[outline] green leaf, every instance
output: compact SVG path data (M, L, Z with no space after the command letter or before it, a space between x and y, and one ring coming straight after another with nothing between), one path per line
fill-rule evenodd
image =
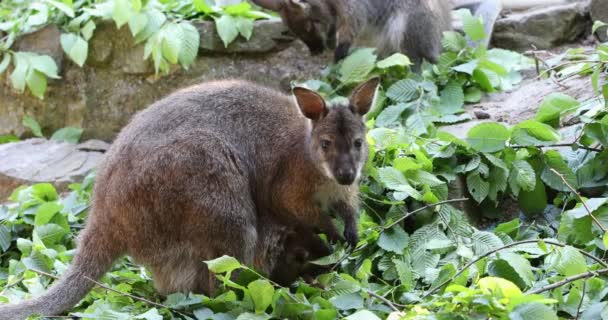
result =
M375 49L369 48L362 48L355 51L350 55L344 59L339 68L340 81L345 84L353 84L362 82L367 80L369 73L374 69L377 58L376 54L374 53Z
M237 28L237 22L235 18L229 15L223 15L219 18L215 19L216 30L220 38L223 41L225 48L237 38L239 34L239 30Z
M446 31L448 32L443 32L443 36L442 43L443 48L449 51L455 52L459 52L464 49L467 45L466 40L460 33L453 31Z
M547 123L555 120L559 120L561 115L569 111L573 111L580 106L580 103L575 99L565 94L556 92L550 94L543 100L535 117L536 120Z
M560 176L559 176L550 170L553 169L563 176L570 186L576 190L578 187L578 183L576 175L572 170L565 162L559 152L553 150L549 150L544 154L544 159L546 166L542 173L541 177L545 184L557 191L570 191L569 187L564 183Z
M31 54L29 57L30 64L32 68L42 73L50 78L59 79L58 72L58 68L55 62L51 57L47 55L43 55Z
M498 258L491 262L488 268L488 272L490 275L506 279L514 283L523 289L526 288L531 287L535 279L530 263L528 260L517 254L509 252L503 252L498 254Z
M83 66L87 58L88 52L88 43L82 38L75 34L61 34L60 40L62 47L64 51L70 58L74 62L81 67Z
M495 152L504 149L506 141L510 138L509 130L502 124L494 122L487 122L476 125L468 133L467 140L473 149L483 152Z
M391 85L387 91L386 96L394 101L399 102L408 102L412 100L419 95L419 83L413 80L409 79L403 79L405 80L400 80Z
M121 28L125 24L134 16L136 12L134 11L130 0L114 0L114 7L112 17L116 24L117 28Z
M398 254L403 254L403 250L407 247L409 240L409 235L398 225L396 225L391 228L384 231L380 236L377 243L379 247L387 251L394 252Z
M154 320L163 320L163 318L156 308L152 308L146 312L141 314L134 317L134 319Z
M243 17L236 17L236 26L239 32L239 34L248 40L251 38L254 27L254 20L249 18ZM245 3L247 2L242 2Z
M274 292L274 287L267 281L269 280L259 279L248 284L248 289L255 306L256 313L263 313L268 307L272 303Z
M440 106L442 114L452 114L463 111L463 108L465 99L463 90L461 86L458 82L454 81L450 81L446 86L441 92L440 97Z
M13 87L20 92L22 92L25 90L26 82L26 77L29 72L30 68L30 62L27 55L25 53L17 52L13 54L14 60L14 64L15 66L13 71L10 76L10 79Z
M79 128L70 127L66 127L58 130L52 135L50 139L56 141L74 143L78 143L83 132L83 129Z
M504 245L502 241L494 234L490 232L484 231L476 231L471 237L473 245L473 249L476 255L480 256L489 252L500 248Z
M243 1L238 3L226 6L223 11L227 14L235 16L242 16L248 13L251 9L251 6L247 1Z
M549 307L537 302L522 304L515 307L513 311L509 313L509 319L514 320L558 320L556 313Z
M161 48L163 57L172 64L178 63L179 56L182 45L182 39L184 38L182 28L177 24L173 23L169 23L162 29L162 33Z
M56 202L46 202L41 205L36 212L35 220L34 224L37 226L45 225L61 210L62 206Z
M556 249L552 254L547 257L547 264L550 265L551 269L556 270L560 274L564 276L568 277L587 272L587 264L583 255L575 248L568 246Z
M30 69L27 76L26 81L28 87L34 96L39 97L37 98L43 99L47 86L47 81L45 75L40 72L36 70Z
M509 180L511 187L511 189L518 192L520 188L526 191L531 191L535 189L536 183L536 175L533 168L527 161L523 160L517 160L513 162L513 167L510 174Z
M357 293L351 293L347 294L336 296L329 299L329 302L339 310L346 310L359 309L363 308L363 298Z
M381 318L380 318L370 311L366 310L361 310L345 318L347 320L381 320Z
M608 249L608 231L606 231L603 236L603 243L606 249L607 247Z
M34 230L38 239L44 243L44 245L48 247L53 245L60 241L68 232L62 227L56 224L45 224L47 225L36 226Z
M392 125L400 119L402 113L407 109L412 107L412 104L399 103L399 104L389 106L384 109L377 117L375 123L377 127L387 127Z
M467 175L467 187L469 192L478 203L480 203L488 196L489 192L490 184L481 177L479 172L475 171Z
M81 33L84 38L86 41L90 40L93 35L94 31L96 28L96 24L91 20L90 22L89 20L81 30Z
M1 247L3 253L7 251L10 247L12 240L11 230L6 226L4 225L0 225L0 249Z
M486 38L486 34L485 34L482 21L478 18L474 17L469 10L463 9L465 10L458 10L457 13L462 21L464 33L473 41L478 41L482 40Z
M241 264L235 258L224 255L224 256L211 260L205 262L207 265L209 270L214 273L227 273L232 271L241 267Z
M561 137L559 133L555 129L548 125L543 123L531 120L526 120L513 127L511 139L513 143L523 146L535 146L542 145L559 141Z
M66 14L68 17L73 18L75 17L74 11L71 5L67 5L64 3L58 1L52 0L46 0L44 1L50 4L54 7L58 9L62 12Z
M383 168L379 168L378 170L380 181L386 188L404 193L404 196L402 200L409 196L413 197L417 199L421 197L421 194L415 189L411 186L405 177L402 172L392 167L387 167Z
M141 32L144 31L148 23L148 16L145 12L140 12L132 17L128 22L128 25L132 35L135 37L136 36Z
M402 286L404 287L403 289L407 291L412 289L413 287L413 278L412 269L409 263L407 263L401 260L395 259L393 259L393 262L398 275Z
M405 55L401 53L396 53L382 60L377 62L377 67L381 69L387 69L396 66L402 66L404 67L409 66L412 64L409 58Z
M179 23L182 30L183 38L181 42L182 46L179 52L179 56L178 60L184 69L188 69L192 65L196 58L198 53L199 48L200 36L197 29L191 24L187 22Z
M30 129L35 136L39 137L43 137L39 123L34 119L33 118L26 115L26 116L23 117L22 124L25 127Z
M0 74L2 74L7 68L11 60L11 55L8 53L4 53L3 58L0 62Z
M194 0L193 2L195 9L197 12L201 12L205 14L209 14L214 12L214 10L207 4L205 0Z

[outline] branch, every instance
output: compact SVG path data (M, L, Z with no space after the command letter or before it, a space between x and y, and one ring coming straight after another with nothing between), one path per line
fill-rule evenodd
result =
M583 282L583 285L581 298L578 306L577 309L575 320L578 320L580 315L580 311L584 301L586 290L586 282Z
M448 284L453 281L465 271L473 265L479 261L500 251L516 246L523 244L536 243L542 240L544 242L548 244L557 246L562 247L566 247L566 245L561 243L548 240L537 239L535 240L526 240L512 243L488 252L481 256L473 260L466 265L453 276L437 286L433 288L429 289L429 292L423 296L423 299L429 296L444 286ZM582 254L592 259L600 264L608 270L608 264L600 259L582 250L575 248Z
M608 273L608 268L602 269L588 272L569 277L567 277L562 280L535 290L528 291L526 294L537 294L541 293L563 286L567 284L581 279L585 279Z
M165 308L178 311L174 309L162 304L154 302L144 298L125 293L109 287L101 283L86 276L84 278L92 282L97 286L109 291L111 291L120 294L120 295L129 297L135 300L141 301L156 307ZM30 270L38 274L57 280L59 280L59 277L45 272L40 270L34 269L29 268L28 270Z
M589 151L598 152L598 153L603 151L604 150L600 148L588 147L575 142L571 143L566 143L547 145L527 146L515 145L509 146L514 149L519 149L531 147L540 148L548 148L567 147L571 147L575 145L580 149L588 150Z
M400 312L402 310L400 310L390 301L384 297L371 291L372 290L365 290L369 295L374 297L380 300L389 306L392 310L396 312Z
M447 200L425 206L408 213L396 220L392 223L386 226L380 227L383 229L381 232L388 229L392 228L395 225L399 223L409 217L417 213L425 210L430 208L445 204L457 202L462 202L467 201L470 199L468 198L461 198L459 199L455 199Z
M586 210L595 223L600 229L605 234L607 230L603 225L597 218L593 216L591 211L582 197L567 181L564 176L555 170L555 169L551 168L550 170L555 174L559 176L561 179L572 192L577 196L579 200L583 205Z

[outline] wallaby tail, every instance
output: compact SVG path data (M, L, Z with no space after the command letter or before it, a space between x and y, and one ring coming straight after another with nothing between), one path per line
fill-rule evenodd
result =
M40 297L15 304L7 305L0 305L0 320L22 320L34 314L45 316L57 316L76 305L95 285L91 280L97 280L110 269L114 261L120 253L118 247L110 237L105 237L101 235L100 229L96 229L89 225L81 234L76 255L71 265L58 282Z

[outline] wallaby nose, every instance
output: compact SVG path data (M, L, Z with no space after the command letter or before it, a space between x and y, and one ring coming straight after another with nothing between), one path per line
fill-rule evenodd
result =
M355 179L355 170L352 168L338 168L336 172L336 179L340 184L345 185L349 185L353 183Z

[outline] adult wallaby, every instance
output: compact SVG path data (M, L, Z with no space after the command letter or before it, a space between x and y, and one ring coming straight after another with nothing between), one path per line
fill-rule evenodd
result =
M288 226L298 225L302 228L319 228L334 239L339 236L326 211L334 208L345 220L345 237L351 245L357 243L356 212L359 175L368 153L365 137L366 130L362 117L370 108L379 80L374 78L355 88L348 104L328 107L321 96L305 88L294 88L293 97L248 82L233 80L209 82L179 91L157 102L138 114L121 132L107 153L98 171L88 221L80 235L74 260L59 281L40 297L14 305L0 306L0 320L21 320L32 314L57 315L74 306L94 286L90 279L99 279L120 255L127 254L151 270L157 290L162 294L193 291L213 294L216 281L203 262L224 255L230 255L249 265L253 264L258 239L265 236L263 223L269 220Z
M452 23L451 10L456 9L467 8L472 10L475 15L483 19L485 32L488 36L484 41L485 45L489 43L494 24L504 5L508 8L511 1L521 6L521 0L380 0L251 0L256 4L267 9L278 12L289 29L306 44L314 55L328 48L335 48L334 56L335 62L347 56L352 45L375 47L382 56L402 51L412 60L417 68L423 60L435 63L442 49L441 41L443 32L451 29ZM529 0L527 6L531 7L542 3L547 4L560 3L565 0Z

